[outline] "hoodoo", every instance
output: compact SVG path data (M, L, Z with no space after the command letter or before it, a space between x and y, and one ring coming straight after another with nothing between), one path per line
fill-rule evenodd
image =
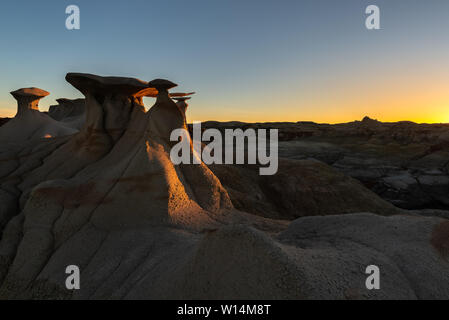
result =
M89 248L99 247L110 241L111 247L119 247L124 239L118 234L136 239L136 228L171 227L198 230L214 228L233 215L226 211L233 208L228 194L219 181L206 165L195 165L175 166L169 158L171 129L187 126L182 113L167 92L175 84L166 80L159 80L148 83L137 79L116 77L104 77L88 74L68 73L66 80L83 93L86 99L86 121L80 132L72 136L61 145L55 146L43 161L34 154L28 162L41 164L27 173L23 180L17 179L18 196L8 200L12 206L20 201L19 216L26 219L26 229L14 229L14 224L8 224L3 233L20 241L21 251L12 257L0 241L0 258L8 262L7 266L0 265L0 279L5 278L0 295L22 296L43 269L57 267L61 264L75 263L82 269L87 268L85 240L91 242ZM156 88L158 92L156 103L146 114L141 99ZM47 258L20 268L21 261L34 254ZM142 238L140 242L146 246L151 240ZM144 237L152 237L152 231L143 233ZM110 234L109 240L103 238L105 232ZM1 270L8 270L7 274L1 274ZM61 254L65 257L56 259Z
M46 138L74 134L77 130L68 127L45 114L40 112L38 106L39 100L50 94L48 92L42 89L31 87L33 88L24 88L11 92L11 95L16 99L18 104L17 113L13 119L0 128L0 141L4 142L17 143L38 138Z
M86 103L86 123L81 131L87 134L104 134L111 140L116 142L127 127L132 112L135 108L143 110L143 105L140 97L143 96L142 91L148 90L146 82L134 78L116 77L103 77L91 74L77 73L67 73L66 80L85 95Z
M85 99L72 99L60 98L56 100L59 105L51 105L49 108L48 115L54 119L62 122L69 127L74 128L80 130L84 123L86 115L85 110Z
M0 298L133 299L282 299L449 298L446 219L405 215L386 217L370 213L340 214L350 212L397 211L361 185L326 165L312 160L290 160L282 165L277 176L261 177L254 173L257 168L218 165L213 169L228 189L204 163L175 165L169 156L175 141L170 141L170 132L187 127L184 112L172 99L177 97L168 91L176 85L171 81L160 79L147 82L132 78L104 77L90 74L68 73L65 79L85 95L86 120L79 133L68 136L17 144L15 149L0 143ZM382 268L382 290L366 291L364 266L375 264ZM292 222L267 219L250 213L265 211L269 208L297 215L319 215L315 217L304 217ZM80 269L81 285L80 290L67 290L65 269L74 264ZM24 98L25 90L19 97L24 115L31 114L35 124L38 93ZM157 95L156 103L145 113L143 97ZM232 205L228 192L237 206L248 212L239 211ZM22 121L15 134L28 127ZM429 275L427 283L422 281L422 274Z
M16 90L11 92L11 95L17 100L18 104L18 108L17 112L16 117L26 115L29 110L39 110L38 107L39 100L49 95L50 93L44 90L34 87L29 88L24 88Z
M177 105L184 114L186 114L187 109L188 105L186 102L186 101L191 99L191 97L176 97L172 99L175 100Z

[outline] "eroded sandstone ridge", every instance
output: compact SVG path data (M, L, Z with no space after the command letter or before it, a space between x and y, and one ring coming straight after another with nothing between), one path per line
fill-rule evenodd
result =
M448 220L436 217L424 217L398 209L382 199L358 182L324 163L311 160L282 160L278 175L264 178L257 177L253 168L225 166L187 165L173 165L168 155L174 142L169 139L172 129L187 128L185 108L173 102L169 90L177 85L163 78L147 82L132 78L108 77L70 72L65 79L85 96L85 121L78 132L49 139L38 139L0 146L0 298L163 299L169 298L192 299L262 299L332 298L351 299L401 298L449 298ZM382 270L382 290L367 291L365 268L371 264L377 264ZM81 271L81 290L72 291L65 289L65 270L68 265L77 265ZM156 103L145 113L142 97L157 95Z

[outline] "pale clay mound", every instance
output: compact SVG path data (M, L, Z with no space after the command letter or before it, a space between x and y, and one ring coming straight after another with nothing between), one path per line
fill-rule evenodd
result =
M311 161L282 161L279 175L259 179L251 168L241 171L234 167L212 168L223 180L228 192L214 173L205 164L174 166L169 158L169 135L174 128L186 128L185 111L170 99L168 91L175 84L159 79L148 83L132 78L103 77L87 74L68 74L66 79L85 95L86 122L79 132L69 136L0 146L0 231L0 298L147 299L179 298L184 299L312 299L449 298L449 220L432 216L406 215L382 216L371 213L329 214L371 211L381 214L402 213L352 179L344 176L325 164ZM371 292L365 288L365 267L372 263L382 269L381 290ZM72 264L79 265L81 272L81 291L65 290L65 267ZM142 96L153 94L157 90L156 104L145 114ZM293 222L267 219L259 216L292 218L309 214L327 216L301 217ZM248 213L235 209L232 202L246 202ZM238 180L249 188L246 196Z

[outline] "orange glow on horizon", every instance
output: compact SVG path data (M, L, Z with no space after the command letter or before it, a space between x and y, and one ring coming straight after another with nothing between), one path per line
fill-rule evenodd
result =
M213 92L206 92L194 96L187 111L187 118L189 122L196 121L210 121L273 122L288 122L309 121L332 124L350 122L357 120L361 120L366 116L384 122L411 121L418 123L449 123L449 96L446 78L422 73L414 75L404 75L392 76L386 80L383 76L374 77L365 82L356 78L364 78L363 74L358 76L353 80L344 81L336 77L329 79L323 78L310 80L307 86L282 88L277 90L263 91L256 90L238 92L234 97L226 94L215 96ZM16 110L15 102L10 100L7 106L3 103L0 109L0 117L14 117ZM40 107L41 112L47 110L52 101L43 102ZM145 100L146 107L151 108L154 100Z
M236 121L252 123L259 122L287 122L310 121L318 123L326 123L331 124L351 122L357 120L361 120L366 116L384 122L411 121L417 123L449 123L449 103L445 104L440 104L436 107L431 107L423 108L415 106L408 108L408 112L401 112L405 108L406 103L394 104L380 108L363 108L363 110L348 107L342 108L342 112L330 112L322 114L318 112L312 112L314 108L305 111L298 107L279 107L276 113L263 112L257 113L252 112L252 108L245 109L241 108L234 112L232 110L215 112L215 110L200 108L196 108L193 102L187 112L188 122L194 121L219 121L223 122L232 121ZM16 112L0 108L0 118L13 118ZM385 112L390 108L391 112ZM402 110L394 112L395 109Z

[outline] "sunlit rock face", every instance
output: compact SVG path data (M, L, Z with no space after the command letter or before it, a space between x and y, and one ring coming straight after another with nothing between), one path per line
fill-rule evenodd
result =
M68 127L56 121L47 115L40 112L38 106L39 100L50 94L48 92L38 88L24 88L11 92L11 95L17 100L18 108L15 117L4 125L0 127L0 141L4 143L21 143L28 140L61 136L68 135L75 133L77 130Z
M24 88L11 92L11 95L17 100L18 104L18 109L16 117L20 117L27 114L29 110L39 110L38 107L39 100L49 95L49 92L41 89L32 87L33 88Z
M289 299L314 298L365 299L388 298L449 298L447 247L447 219L412 215L394 208L358 183L324 164L310 161L288 161L281 163L279 175L263 178L254 177L252 169L228 167L213 168L229 188L231 196L214 173L205 164L175 165L170 161L170 135L173 129L187 128L185 111L171 99L169 90L176 85L168 80L158 79L148 82L132 78L104 77L90 74L70 73L65 78L85 96L85 121L77 134L0 147L0 298L131 299L222 299ZM366 276L362 269L368 264L380 264L387 277L382 290L368 292L364 286ZM81 290L72 291L65 288L67 265L77 265L81 271ZM146 112L141 98L157 94L156 103ZM265 218L294 218L309 214L318 217L303 217L292 222ZM231 201L247 202L236 210ZM268 215L262 211L266 208L274 209ZM427 274L429 281L423 281L421 274ZM376 212L361 214L356 211ZM380 215L402 214L389 217Z

